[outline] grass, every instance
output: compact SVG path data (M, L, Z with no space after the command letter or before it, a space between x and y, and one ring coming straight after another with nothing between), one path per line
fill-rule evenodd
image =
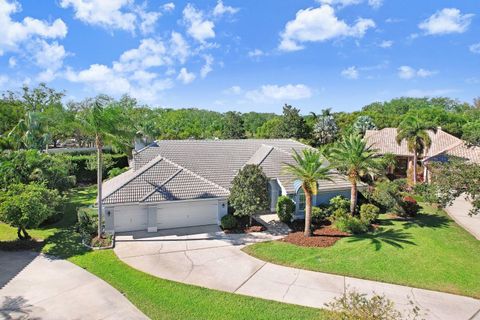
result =
M381 228L376 233L354 236L342 239L333 246L326 248L308 248L277 241L260 243L244 248L244 251L260 259L274 263L316 271L337 274L446 292L480 298L480 242L460 227L442 211L424 204L421 213L412 221L401 221L381 216Z
M112 250L90 251L81 245L79 237L75 234L73 226L76 219L75 213L77 207L92 204L95 198L95 188L88 187L75 189L70 195L64 218L56 224L28 231L35 239L44 239L45 244L41 250L45 253L50 254L67 259L94 274L107 282L122 293L147 316L152 319L299 319L327 319L328 312L323 310L276 302L217 291L161 279L147 274L130 267L118 259ZM0 223L0 248L2 241L16 241L16 229L4 224Z

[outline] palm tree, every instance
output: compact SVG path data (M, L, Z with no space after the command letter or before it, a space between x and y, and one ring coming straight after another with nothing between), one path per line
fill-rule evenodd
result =
M117 128L121 123L119 109L114 106L111 99L107 96L103 95L99 95L95 99L86 101L85 105L87 106L84 112L80 113L78 118L81 122L86 133L94 138L97 151L97 190L98 212L98 237L102 237L102 211L103 207L102 198L103 155L102 152L105 141L109 141L112 142L117 140L117 136L116 134Z
M41 150L46 145L48 149L49 136L48 133L45 133L44 126L44 122L42 117L40 113L32 111L27 111L24 118L20 119L13 129L8 133L8 137L14 137L19 148L23 147L27 149L34 149Z
M421 121L419 121L417 117L412 116L408 116L399 124L397 131L396 142L400 145L403 140L406 140L407 146L409 152L413 153L413 184L415 185L417 182L417 162L419 157L423 154L427 152L431 145L431 140L429 136L428 131L436 132L437 128Z
M327 158L331 163L331 166L343 173L346 174L351 184L351 194L350 211L352 215L355 214L357 202L358 184L362 178L368 175L372 177L381 173L385 167L385 162L371 146L367 146L367 142L358 135L352 134L345 137L330 148L325 151Z
M294 154L292 156L296 164L284 163L284 172L291 174L303 182L301 186L304 192L306 201L305 212L305 226L304 233L305 237L309 237L311 234L311 229L312 195L316 195L318 190L318 180L331 180L330 175L330 168L324 165L324 162L320 153L313 149L304 149L300 155L296 150L293 150Z

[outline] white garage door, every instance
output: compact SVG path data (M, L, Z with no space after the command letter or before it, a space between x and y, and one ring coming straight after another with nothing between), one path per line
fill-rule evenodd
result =
M157 216L157 221L158 229L163 229L183 227L196 226L202 225L217 224L218 203L216 199L215 201L197 201L181 203L175 203L165 204L158 207Z
M147 213L146 209L138 206L125 206L121 207L115 207L114 212L114 223L116 232L128 231L147 230Z

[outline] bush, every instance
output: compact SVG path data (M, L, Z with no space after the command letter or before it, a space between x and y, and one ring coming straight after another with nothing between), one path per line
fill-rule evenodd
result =
M97 176L96 167L96 154L91 154L89 155L73 155L65 156L72 162L73 172L78 182L91 184L96 183ZM128 159L126 155L120 154L104 154L103 157L104 162L103 169L103 178L107 178L107 172L113 168L123 168L128 167Z
M402 207L406 216L412 217L417 215L420 209L420 207L415 199L409 196L405 196L407 197L404 197L402 203Z
M370 225L373 221L377 220L380 212L380 209L376 206L372 204L362 204L360 208L360 219L364 222Z
M77 231L81 234L82 238L89 241L92 237L94 235L97 233L98 221L97 211L92 208L80 208L77 213Z
M355 234L363 233L367 231L368 231L369 223L368 224L360 219L356 217L350 216L352 215L348 215L344 218L342 218L335 220L334 225L338 230Z
M333 212L334 211L338 209L343 209L349 211L350 207L350 200L342 196L339 195L332 198L331 198L329 202L332 207Z
M331 215L331 207L325 204L319 204L321 205L312 208L312 218L313 222L317 224L326 219Z
M381 210L385 212L389 212L401 215L404 213L401 205L402 201L402 197L399 186L393 182L387 180L381 181L376 184L374 189L371 192L369 197Z
M232 215L227 214L221 218L221 225L222 229L231 230L231 229L235 229L237 226L237 222L236 218Z
M406 191L410 189L410 188L408 184L407 179L404 178L400 179L396 179L390 182L397 186L399 191Z
M127 167L123 168L114 167L108 171L108 178L110 179L115 177L129 170L131 168Z
M287 196L283 195L278 198L276 206L277 215L282 222L286 223L290 222L293 218L293 214L295 210L295 204L292 199L291 199Z

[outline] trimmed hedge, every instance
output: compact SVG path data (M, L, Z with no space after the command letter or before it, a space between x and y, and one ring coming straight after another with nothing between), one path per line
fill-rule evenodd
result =
M73 167L72 171L76 178L78 183L91 184L96 183L97 175L96 168L94 169L89 168L89 162L96 161L96 155L75 155L69 157ZM128 159L126 155L120 154L104 154L104 164L103 177L105 180L108 176L108 172L110 169L117 168L122 169L128 166Z

